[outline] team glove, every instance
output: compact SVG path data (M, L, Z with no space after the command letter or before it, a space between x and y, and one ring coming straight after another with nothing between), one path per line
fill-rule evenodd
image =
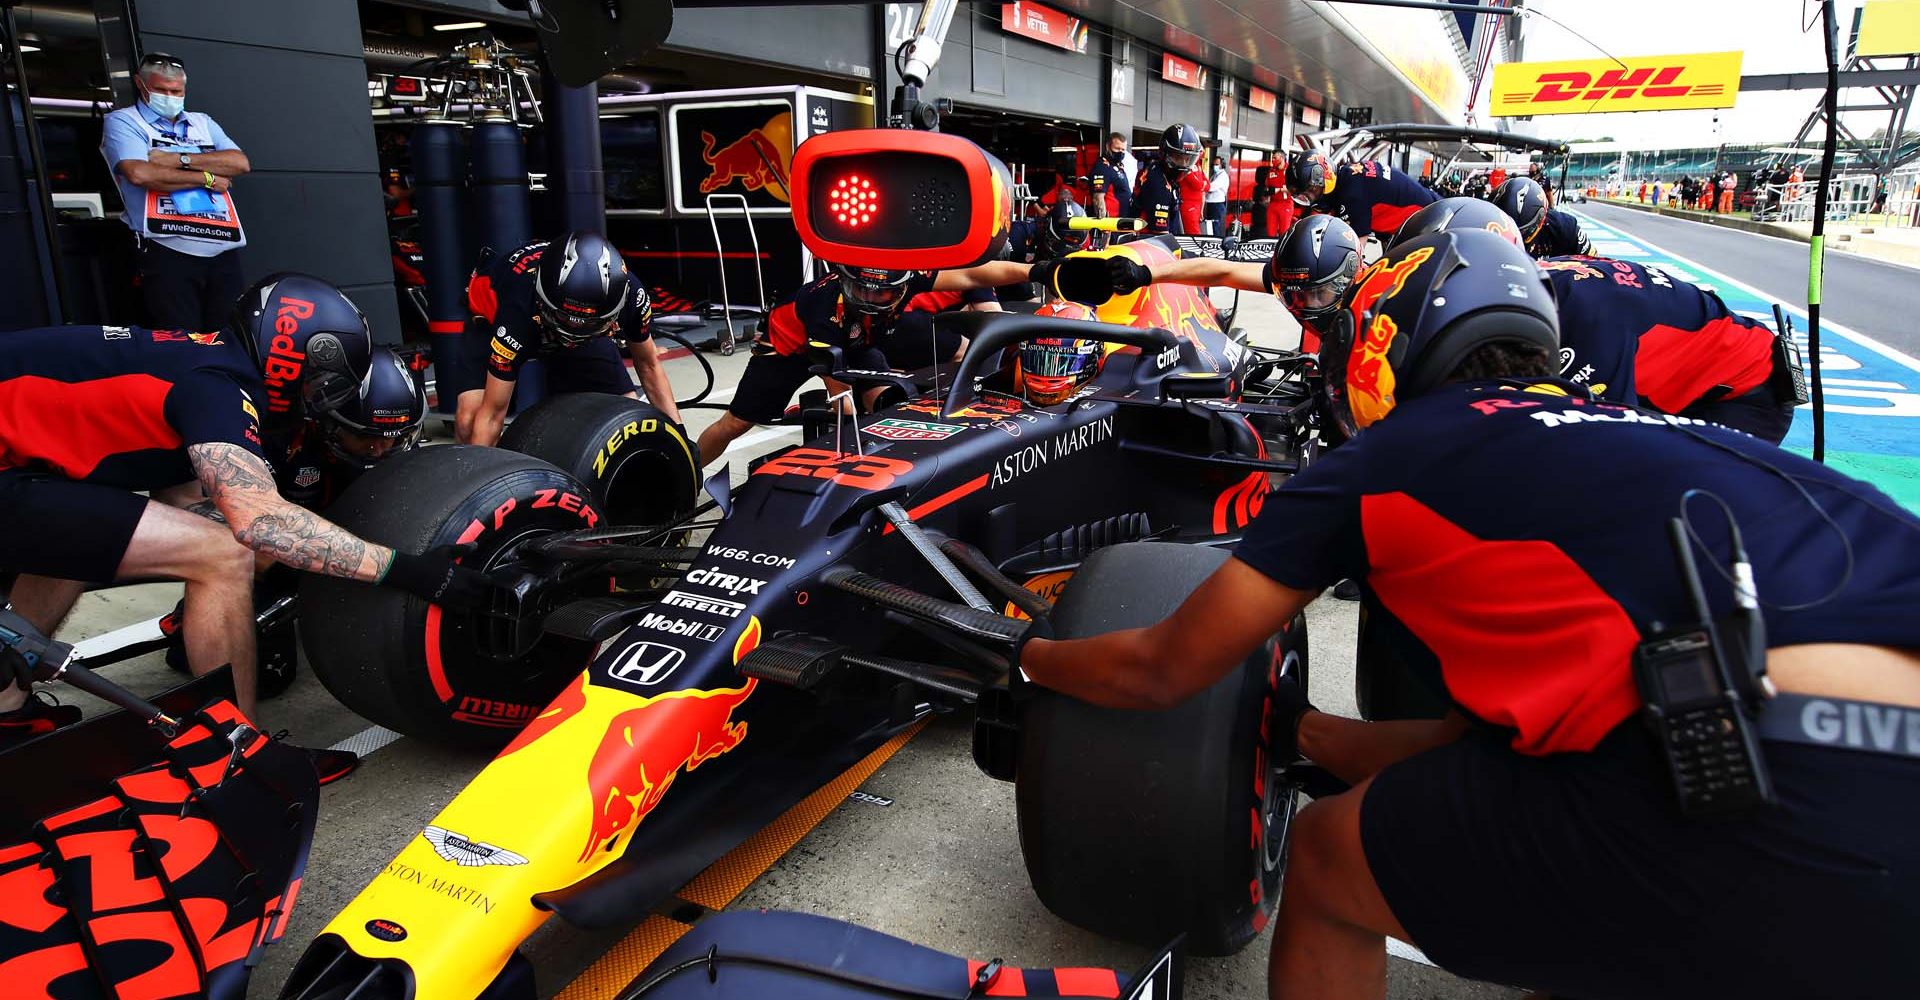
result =
M1319 710L1308 701L1304 683L1282 682L1273 691L1270 717L1281 724L1280 736L1275 742L1275 750L1280 762L1290 762L1300 757L1298 746L1298 729L1300 721L1307 712Z
M1153 283L1153 276L1150 268L1136 261L1123 257L1110 257L1107 262L1108 274L1114 295L1126 295Z
M466 612L480 611L489 607L498 587L484 574L459 563L460 559L475 550L473 545L442 545L417 555L396 551L392 562L379 583L396 587L446 610Z

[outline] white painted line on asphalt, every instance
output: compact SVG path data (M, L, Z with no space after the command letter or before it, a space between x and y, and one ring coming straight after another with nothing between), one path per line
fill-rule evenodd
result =
M1737 229L1677 216L1657 215L1657 217L1690 224L1699 225L1730 233L1738 233L1795 245L1804 248L1810 246L1807 242L1769 234ZM1920 266L1905 264L1867 255L1857 251L1839 249L1838 242L1829 242L1828 246L1831 251L1844 254L1851 259L1911 271L1920 271ZM1577 209L1573 209L1574 214L1583 214ZM1635 213L1643 215L1655 215L1655 213ZM1636 212L1632 209L1623 209L1628 212Z
M1897 349L1828 319L1822 318L1822 329L1831 331L1914 371L1920 372L1920 360ZM1655 252L1686 263L1704 274L1766 301L1777 301L1774 297L1754 287L1704 265L1692 258L1672 252L1636 234L1627 234L1633 239ZM1787 303L1780 303L1790 312L1804 319L1806 314L1804 308Z
M333 745L328 749L350 751L363 758L402 738L401 734L380 726L375 725Z
M1387 951L1390 956L1426 965L1430 967L1440 968L1417 948L1396 938L1387 937Z

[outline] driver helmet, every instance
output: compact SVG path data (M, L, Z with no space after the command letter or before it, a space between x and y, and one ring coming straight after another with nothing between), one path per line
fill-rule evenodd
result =
M1052 337L1030 340L1021 345L1018 364L1019 381L1028 401L1038 406L1051 406L1062 402L1099 373L1104 359L1104 347L1101 341L1076 338ZM1052 315L1074 317L1078 314L1064 309Z
M1507 181L1494 191L1491 202L1515 221L1528 249L1534 249L1545 229L1548 213L1547 197L1541 186L1531 178L1519 177Z
M540 258L535 286L537 310L549 337L561 346L574 347L610 331L622 312L628 290L628 272L622 255L607 239L590 231L574 231L550 242Z
M1071 229L1071 220L1085 217L1086 213L1067 192L1061 192L1047 218L1040 240L1043 256L1048 259L1057 259L1089 247L1093 231Z
M325 280L297 272L277 272L259 280L238 298L230 326L262 377L267 394L263 427L270 430L292 430L301 415L329 411L357 393L372 361L372 338L365 315L343 292Z
M1198 132L1190 125L1182 123L1169 126L1163 133L1160 147L1162 164L1168 173L1182 174L1192 169L1197 163L1202 152L1202 145Z
M833 264L830 269L840 280L844 301L856 311L874 315L889 315L899 310L906 302L909 283L918 272L910 270L891 270Z
M1334 191L1336 178L1331 162L1324 154L1308 151L1300 151L1291 155L1286 172L1286 183L1295 203L1303 207L1310 206Z
M1482 345L1501 342L1540 348L1552 356L1559 347L1559 326L1551 287L1531 257L1496 234L1467 229L1426 235L1394 246L1358 276L1330 323L1319 355L1334 419L1350 436L1387 416L1398 402L1412 399L1442 385L1465 358Z
M427 412L424 396L408 365L390 348L377 349L357 392L329 409L311 415L321 427L328 451L338 460L367 469L394 452L415 447Z
M1511 217L1490 202L1473 197L1451 197L1438 200L1422 208L1406 219L1388 243L1389 249L1402 243L1439 232L1482 229L1492 232L1518 247L1524 248L1520 231Z
M1304 324L1320 324L1337 310L1339 301L1360 269L1361 245L1359 236L1348 223L1331 215L1309 215L1295 222L1275 246L1269 269L1273 292L1293 316Z

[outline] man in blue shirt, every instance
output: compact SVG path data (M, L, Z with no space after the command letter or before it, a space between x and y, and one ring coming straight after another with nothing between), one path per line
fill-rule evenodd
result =
M154 328L205 331L219 330L244 284L236 250L247 242L230 193L231 180L250 171L249 159L208 114L185 112L186 70L180 59L161 53L150 53L142 61L135 76L139 97L134 105L111 112L104 120L102 150L125 206L122 217L139 241L138 271L149 324Z

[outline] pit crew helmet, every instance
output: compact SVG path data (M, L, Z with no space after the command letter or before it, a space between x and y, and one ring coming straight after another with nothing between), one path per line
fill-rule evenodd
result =
M1502 237L1517 247L1524 247L1519 228L1510 216L1490 202L1481 199L1461 196L1441 199L1422 208L1407 218L1388 243L1389 248L1417 238L1441 232L1471 229L1484 229Z
M1398 403L1435 390L1475 349L1493 342L1535 346L1553 354L1559 347L1558 319L1550 285L1526 253L1493 233L1468 229L1427 235L1396 245L1358 276L1325 333L1320 355L1329 403L1339 428L1351 436L1387 416Z
M899 310L906 302L908 285L918 271L879 269L832 263L831 270L840 280L844 300L854 311L874 315L889 315Z
M1308 151L1300 151L1291 154L1286 173L1286 184L1295 203L1303 207L1311 205L1334 190L1336 178L1331 162L1324 154Z
M1102 341L1076 338L1054 337L1031 340L1021 344L1017 364L1018 382L1028 401L1038 406L1051 406L1062 402L1099 373L1105 358L1105 347ZM1035 315L1074 319L1091 320L1097 318L1092 310L1078 303L1056 301L1045 304Z
M1174 173L1184 173L1192 169L1197 163L1202 151L1202 145L1198 132L1191 125L1180 123L1168 127L1163 133L1160 145L1163 165L1167 171Z
M536 306L550 338L561 346L576 346L608 332L619 317L628 291L628 272L622 255L606 238L588 231L575 231L551 242L542 254L536 278Z
M1528 249L1532 250L1545 229L1549 208L1545 192L1537 182L1527 177L1517 177L1509 180L1496 189L1491 197L1492 203L1515 221Z
M1086 213L1077 202L1063 191L1057 199L1047 218L1040 240L1043 256L1048 259L1056 259L1089 247L1092 234L1090 230L1072 230L1071 220L1085 217Z
M357 393L372 360L372 338L366 317L337 287L320 278L297 272L277 272L259 280L245 291L236 302L230 329L261 373L267 396L261 424L268 430L290 430L301 416L332 411Z
M1348 223L1331 215L1310 215L1296 221L1275 245L1270 266L1274 292L1290 312L1303 323L1320 323L1334 313L1360 267L1361 247L1359 236Z
M367 469L392 452L415 447L426 415L425 398L409 367L391 348L377 349L356 393L336 407L314 415L323 432L327 449L338 459Z

